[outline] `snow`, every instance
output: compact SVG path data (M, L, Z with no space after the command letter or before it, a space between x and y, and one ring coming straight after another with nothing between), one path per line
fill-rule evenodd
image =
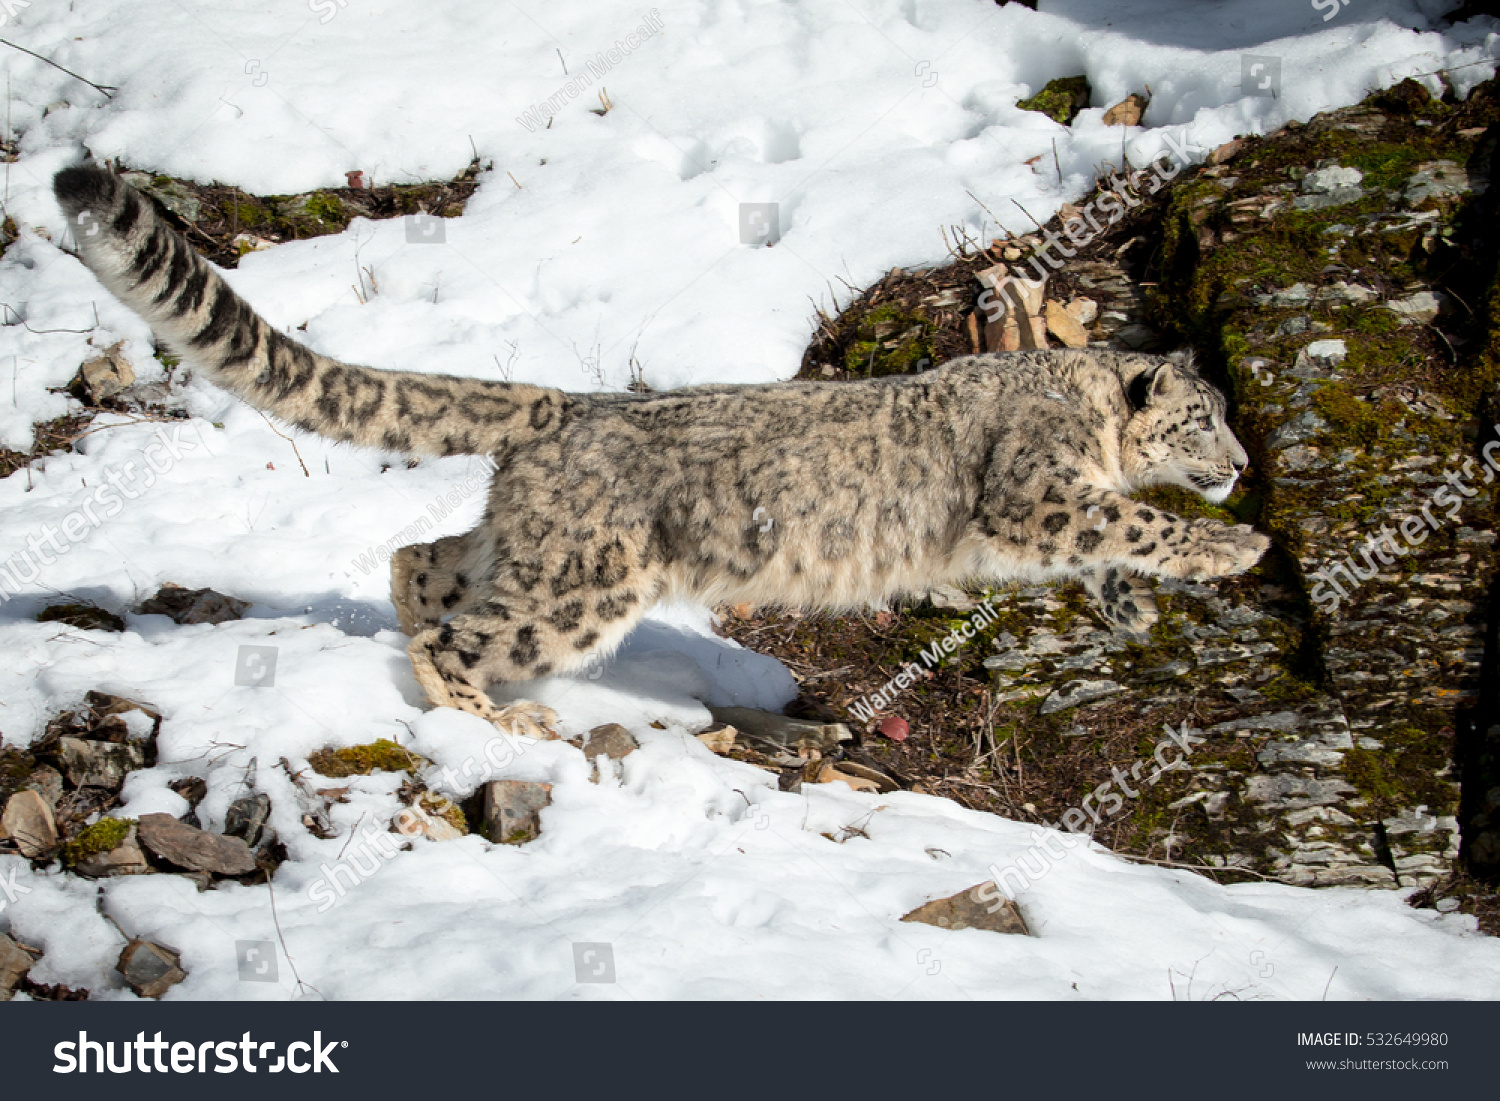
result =
M462 531L478 517L485 470L477 458L405 463L288 431L196 380L176 395L191 420L171 427L106 415L80 443L0 482L0 562L27 561L24 593L0 603L0 732L23 745L91 688L146 698L164 713L158 766L130 777L124 814L183 813L172 778L206 776L205 824L218 829L232 799L261 790L291 855L272 884L283 943L303 980L326 998L494 997L1318 998L1483 998L1500 986L1500 949L1465 917L1409 909L1399 893L1219 884L1075 847L1019 896L1034 939L899 923L912 907L976 884L1035 849L1034 829L919 794L860 795L830 784L782 794L765 772L711 755L691 735L709 721L704 703L778 708L797 693L787 669L715 636L704 608L659 608L605 666L493 693L555 706L565 735L619 721L643 744L594 783L578 749L508 739L471 715L423 709L376 555L449 495L456 504L422 539ZM1461 92L1491 75L1500 44L1494 19L1437 32L1432 0L1365 0L1341 8L1231 0L1206 11L1189 0L1056 0L1039 13L982 0L682 0L636 9L583 1L532 10L457 0L439 9L385 0L311 0L306 8L141 2L126 6L17 5L7 36L118 92L114 97L8 49L9 127L21 156L5 168L5 207L22 234L0 260L0 446L29 447L32 424L76 408L58 392L85 358L116 343L144 381L164 379L147 330L64 251L49 177L86 150L144 169L279 194L337 185L355 168L378 182L450 177L477 154L495 166L441 243L408 242L403 222L356 222L346 233L251 254L227 277L267 318L325 352L378 366L501 377L580 390L623 387L634 354L651 386L778 380L796 372L814 312L893 267L939 262L951 226L978 240L1046 218L1125 154L1136 165L1185 142L1198 150L1356 101L1372 88L1448 68ZM395 776L354 778L328 841L312 836L288 772L320 747L396 739L433 760L428 780L457 799L490 777L554 784L540 839L520 848L425 840L387 860L367 838L397 811ZM266 886L200 893L176 876L107 881L101 906L122 927L180 948L190 976L169 998L286 999L298 989L283 952L276 983L240 981L235 942L279 941ZM16 883L0 925L47 952L33 977L130 999L113 968L120 936L95 909L95 885L0 856L0 881ZM118 636L32 622L58 592L124 611L168 580L254 601L243 621L191 627L135 614ZM1053 76L1088 74L1095 104L1068 129L1013 105ZM780 240L772 249L741 244L741 203L775 203ZM1141 128L1104 127L1102 109L1149 84L1153 97ZM615 982L578 983L574 944L610 945ZM275 648L273 685L236 684L244 646ZM1280 63L1277 96L1244 94L1245 53ZM566 83L621 40L607 73L570 97ZM367 265L380 289L363 304L352 288ZM552 126L525 115L553 96ZM591 114L602 83L614 109Z

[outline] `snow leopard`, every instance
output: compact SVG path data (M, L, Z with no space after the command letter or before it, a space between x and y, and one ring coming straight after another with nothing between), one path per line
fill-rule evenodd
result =
M159 344L249 404L298 428L353 445L423 456L488 455L494 471L482 520L473 531L402 548L391 559L391 594L418 681L433 704L466 710L503 728L551 731L556 714L529 700L498 706L487 688L576 671L612 653L651 606L672 599L848 611L948 585L1081 580L1111 628L1140 635L1158 618L1149 578L1209 579L1242 573L1258 562L1270 541L1247 526L1178 516L1130 498L1139 488L1170 484L1224 502L1249 460L1226 421L1226 399L1186 358L1089 349L969 355L918 374L857 380L702 386L650 393L573 393L545 386L354 366L313 351L260 318L146 199L105 168L84 164L59 171L53 187L83 261L101 283L149 323Z

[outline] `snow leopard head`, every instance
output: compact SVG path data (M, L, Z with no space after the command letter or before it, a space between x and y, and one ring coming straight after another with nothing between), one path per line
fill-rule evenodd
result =
M1122 468L1137 488L1158 484L1176 485L1194 491L1216 505L1226 499L1249 458L1225 421L1226 403L1221 393L1197 375L1188 359L1153 359L1143 364L1143 369L1125 382L1132 411L1122 437Z

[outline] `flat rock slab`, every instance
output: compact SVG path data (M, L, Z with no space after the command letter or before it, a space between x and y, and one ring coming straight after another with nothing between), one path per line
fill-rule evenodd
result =
M142 997L159 998L172 986L184 980L188 974L180 965L180 953L170 947L139 939L129 941L122 952L116 967L134 991Z
M58 842L58 833L52 808L41 794L34 790L24 790L11 796L0 815L0 835L12 839L23 857L37 858L53 850Z
M987 881L951 896L929 902L902 916L902 922L923 923L946 929L972 928L1007 934L1031 935L1019 910L1013 901L1004 897L992 883Z
M189 825L165 813L154 813L141 816L138 825L138 838L150 852L174 865L190 870L229 876L248 874L256 869L255 858L248 845L242 839L210 833Z
M535 839L540 833L540 811L551 803L551 784L527 781L501 780L484 784L482 833L490 842L508 844L523 844Z
M781 747L816 749L825 752L831 752L842 742L852 740L853 736L846 725L841 723L824 724L754 709L737 707L709 707L710 713L715 721L735 727L741 735L751 739Z

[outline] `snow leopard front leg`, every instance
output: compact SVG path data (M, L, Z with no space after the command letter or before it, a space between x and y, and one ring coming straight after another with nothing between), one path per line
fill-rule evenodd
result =
M1078 485L1068 488L1053 486L1044 493L1043 503L1027 522L1061 563L1081 570L1101 566L1119 566L1150 576L1199 581L1242 573L1251 568L1270 546L1270 540L1247 525L1232 526L1208 518L1186 519L1139 502L1110 490ZM1065 503L1055 508L1044 503L1059 498Z
M1075 476L1072 484L1050 478L1016 486L990 484L977 517L998 558L1037 567L1047 572L1080 577L1100 602L1102 615L1114 626L1136 634L1148 629L1155 616L1154 599L1137 575L1199 580L1241 573L1253 566L1269 546L1269 539L1246 526L1231 526L1209 519L1188 520L1135 501L1117 492L1079 484Z

